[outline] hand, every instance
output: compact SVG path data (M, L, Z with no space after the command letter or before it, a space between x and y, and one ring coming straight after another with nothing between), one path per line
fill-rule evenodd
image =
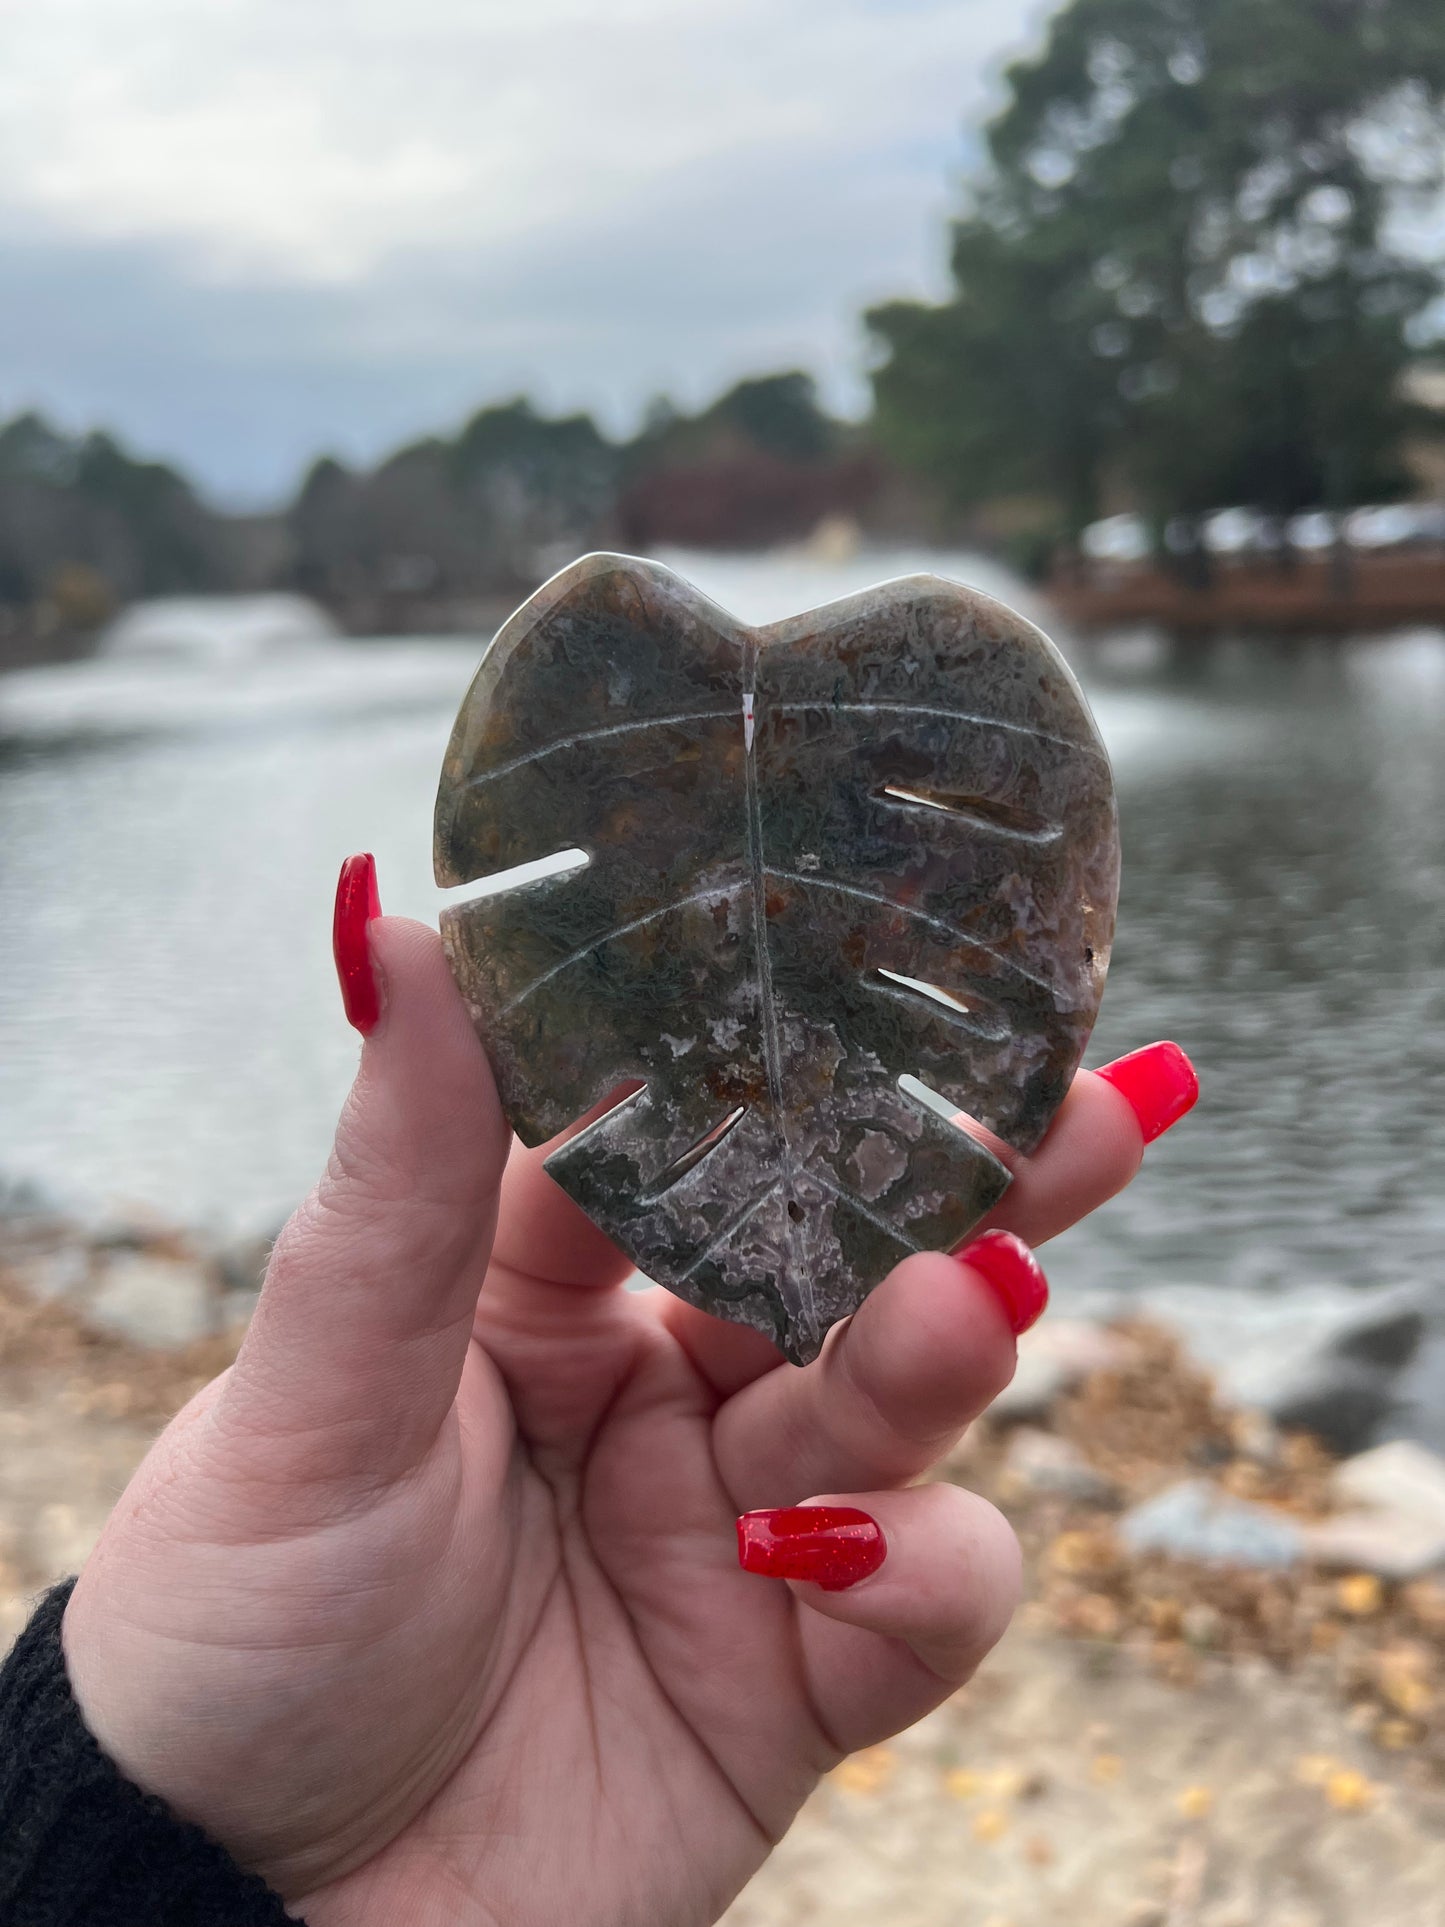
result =
M802 1371L754 1333L706 1317L661 1290L625 1292L626 1263L543 1174L540 1153L513 1154L487 1066L431 930L394 918L369 925L380 1006L325 1176L282 1233L238 1361L170 1424L128 1487L72 1596L63 1632L71 1676L86 1721L125 1773L207 1829L317 1927L669 1926L715 1920L838 1757L907 1726L956 1689L1004 1629L1019 1586L1016 1545L997 1512L951 1484L911 1486L1011 1377L1019 1309L981 1270L941 1254L908 1259ZM1082 1073L1038 1155L1021 1166L996 1222L1037 1242L1127 1182L1142 1153L1135 1103ZM734 1516L822 1497L859 1507L880 1525L887 1557L846 1591L740 1571ZM1008 1240L982 1250L995 1275L1028 1279L1026 1254Z

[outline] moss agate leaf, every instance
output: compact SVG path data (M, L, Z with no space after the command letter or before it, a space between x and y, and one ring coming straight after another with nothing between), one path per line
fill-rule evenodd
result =
M606 554L587 556L549 581L505 625L487 651L455 724L438 793L435 845L437 883L461 886L570 849L586 853L569 872L497 887L442 913L443 941L518 1135L532 1145L556 1135L623 1082L644 1085L553 1153L547 1171L647 1275L699 1307L764 1331L797 1363L814 1358L828 1330L909 1252L953 1247L1005 1191L1006 1167L926 1100L930 1091L1024 1153L1036 1146L1068 1087L1095 1019L1110 951L1119 867L1111 770L1080 690L1049 640L997 601L939 578L904 578L764 629L746 628L661 565Z

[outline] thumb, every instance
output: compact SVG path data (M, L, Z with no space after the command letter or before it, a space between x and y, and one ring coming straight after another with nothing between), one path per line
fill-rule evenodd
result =
M326 1172L283 1230L274 1249L255 1316L225 1390L226 1406L248 1429L303 1442L312 1476L326 1476L326 1460L336 1457L338 1472L386 1478L412 1465L435 1437L456 1395L492 1243L509 1135L486 1058L452 979L437 933L411 920L380 917L370 856L344 864L337 897L336 948L346 1013L365 1035L360 1068L344 1106Z

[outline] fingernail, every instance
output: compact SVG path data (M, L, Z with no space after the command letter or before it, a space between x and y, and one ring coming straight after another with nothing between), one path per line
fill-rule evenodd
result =
M1014 1234L996 1228L980 1235L955 1255L956 1259L979 1273L993 1291L1015 1336L1023 1334L1037 1322L1047 1306L1049 1294L1047 1279L1032 1249Z
M877 1571L886 1557L886 1542L880 1525L865 1512L852 1507L804 1506L747 1512L737 1519L739 1564L746 1571L764 1576L812 1582L829 1591L847 1589Z
M370 921L381 914L374 857L368 852L346 858L341 867L336 893L333 926L333 949L346 1019L365 1037L378 1023L381 1012L379 984L370 953L368 931Z
M1198 1077L1187 1054L1173 1041L1161 1041L1129 1054L1100 1069L1096 1074L1117 1089L1134 1111L1146 1144L1151 1143L1178 1122L1195 1105L1199 1092Z

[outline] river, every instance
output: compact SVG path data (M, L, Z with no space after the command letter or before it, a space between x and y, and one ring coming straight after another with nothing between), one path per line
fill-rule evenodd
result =
M1379 639L1216 643L1172 649L1145 635L1066 644L1113 756L1121 798L1125 877L1114 962L1090 1063L1162 1036L1178 1037L1198 1063L1204 1092L1196 1114L1153 1149L1136 1185L1050 1249L1050 1271L1060 1292L1179 1284L1259 1290L1439 1281L1445 1250L1445 630ZM97 663L0 679L0 1177L28 1181L82 1209L146 1210L227 1231L268 1225L284 1214L320 1164L357 1049L341 1016L328 954L331 892L342 855L375 849L386 908L435 919L429 822L440 756L481 640L325 645L278 658L145 667ZM668 558L745 619L767 620L907 569L929 565L1031 604L992 564L965 557L878 554L830 564L792 556Z

